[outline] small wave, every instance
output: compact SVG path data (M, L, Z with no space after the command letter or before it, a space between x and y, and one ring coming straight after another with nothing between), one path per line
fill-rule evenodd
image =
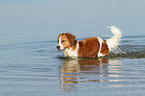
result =
M135 52L131 51L133 52L120 53L116 54L112 53L108 56L106 57L113 58L117 57L124 58L145 58L145 52L139 51L141 52Z
M129 59L136 58L145 58L145 46L143 45L122 45L119 47L122 51L121 53L121 50L119 54L119 52L113 52L108 55L109 56L101 57L104 58L108 58L106 59L113 58L131 58ZM60 56L58 56L59 59L71 59L66 57ZM97 59L99 58L95 58L93 59ZM88 59L87 57L86 59Z
M121 45L120 48L123 52L121 53L109 53L111 54L107 57L112 58L116 57L129 58L145 58L145 45Z

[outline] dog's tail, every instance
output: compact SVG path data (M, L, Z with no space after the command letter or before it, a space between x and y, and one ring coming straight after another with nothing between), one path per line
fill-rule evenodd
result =
M111 36L113 37L107 40L107 44L109 49L109 51L113 51L114 49L118 49L116 50L121 51L118 47L120 40L121 36L121 32L120 29L119 29L114 26L110 26L107 28L110 28L112 32L114 35L115 36Z

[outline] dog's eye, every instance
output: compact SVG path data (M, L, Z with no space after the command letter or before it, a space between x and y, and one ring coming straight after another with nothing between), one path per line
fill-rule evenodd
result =
M65 42L65 40L62 40L62 42Z

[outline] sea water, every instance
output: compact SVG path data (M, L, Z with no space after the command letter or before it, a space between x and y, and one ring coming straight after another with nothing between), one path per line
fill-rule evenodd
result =
M0 1L0 96L144 96L145 94L145 24L145 1L137 1L123 0L119 1L111 0L105 1L107 0L75 0L71 1L63 0L40 0L32 1L34 0L25 1L10 0L6 1ZM101 58L92 58L88 59L82 58L75 59L65 58L61 52L56 49L57 43L57 38L60 33L67 32L71 33L76 36L76 40L82 40L88 37L99 37L104 39L108 39L112 35L111 31L106 27L113 25L117 27L122 31L122 36L119 47L123 51L121 52L114 51L108 56Z

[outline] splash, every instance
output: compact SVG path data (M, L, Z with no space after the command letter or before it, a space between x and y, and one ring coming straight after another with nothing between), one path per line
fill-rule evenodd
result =
M111 52L109 56L106 57L109 58L113 58L117 57L124 58L145 58L145 46L141 45L123 45L119 47L121 48L119 49L122 49L116 52L112 53Z

